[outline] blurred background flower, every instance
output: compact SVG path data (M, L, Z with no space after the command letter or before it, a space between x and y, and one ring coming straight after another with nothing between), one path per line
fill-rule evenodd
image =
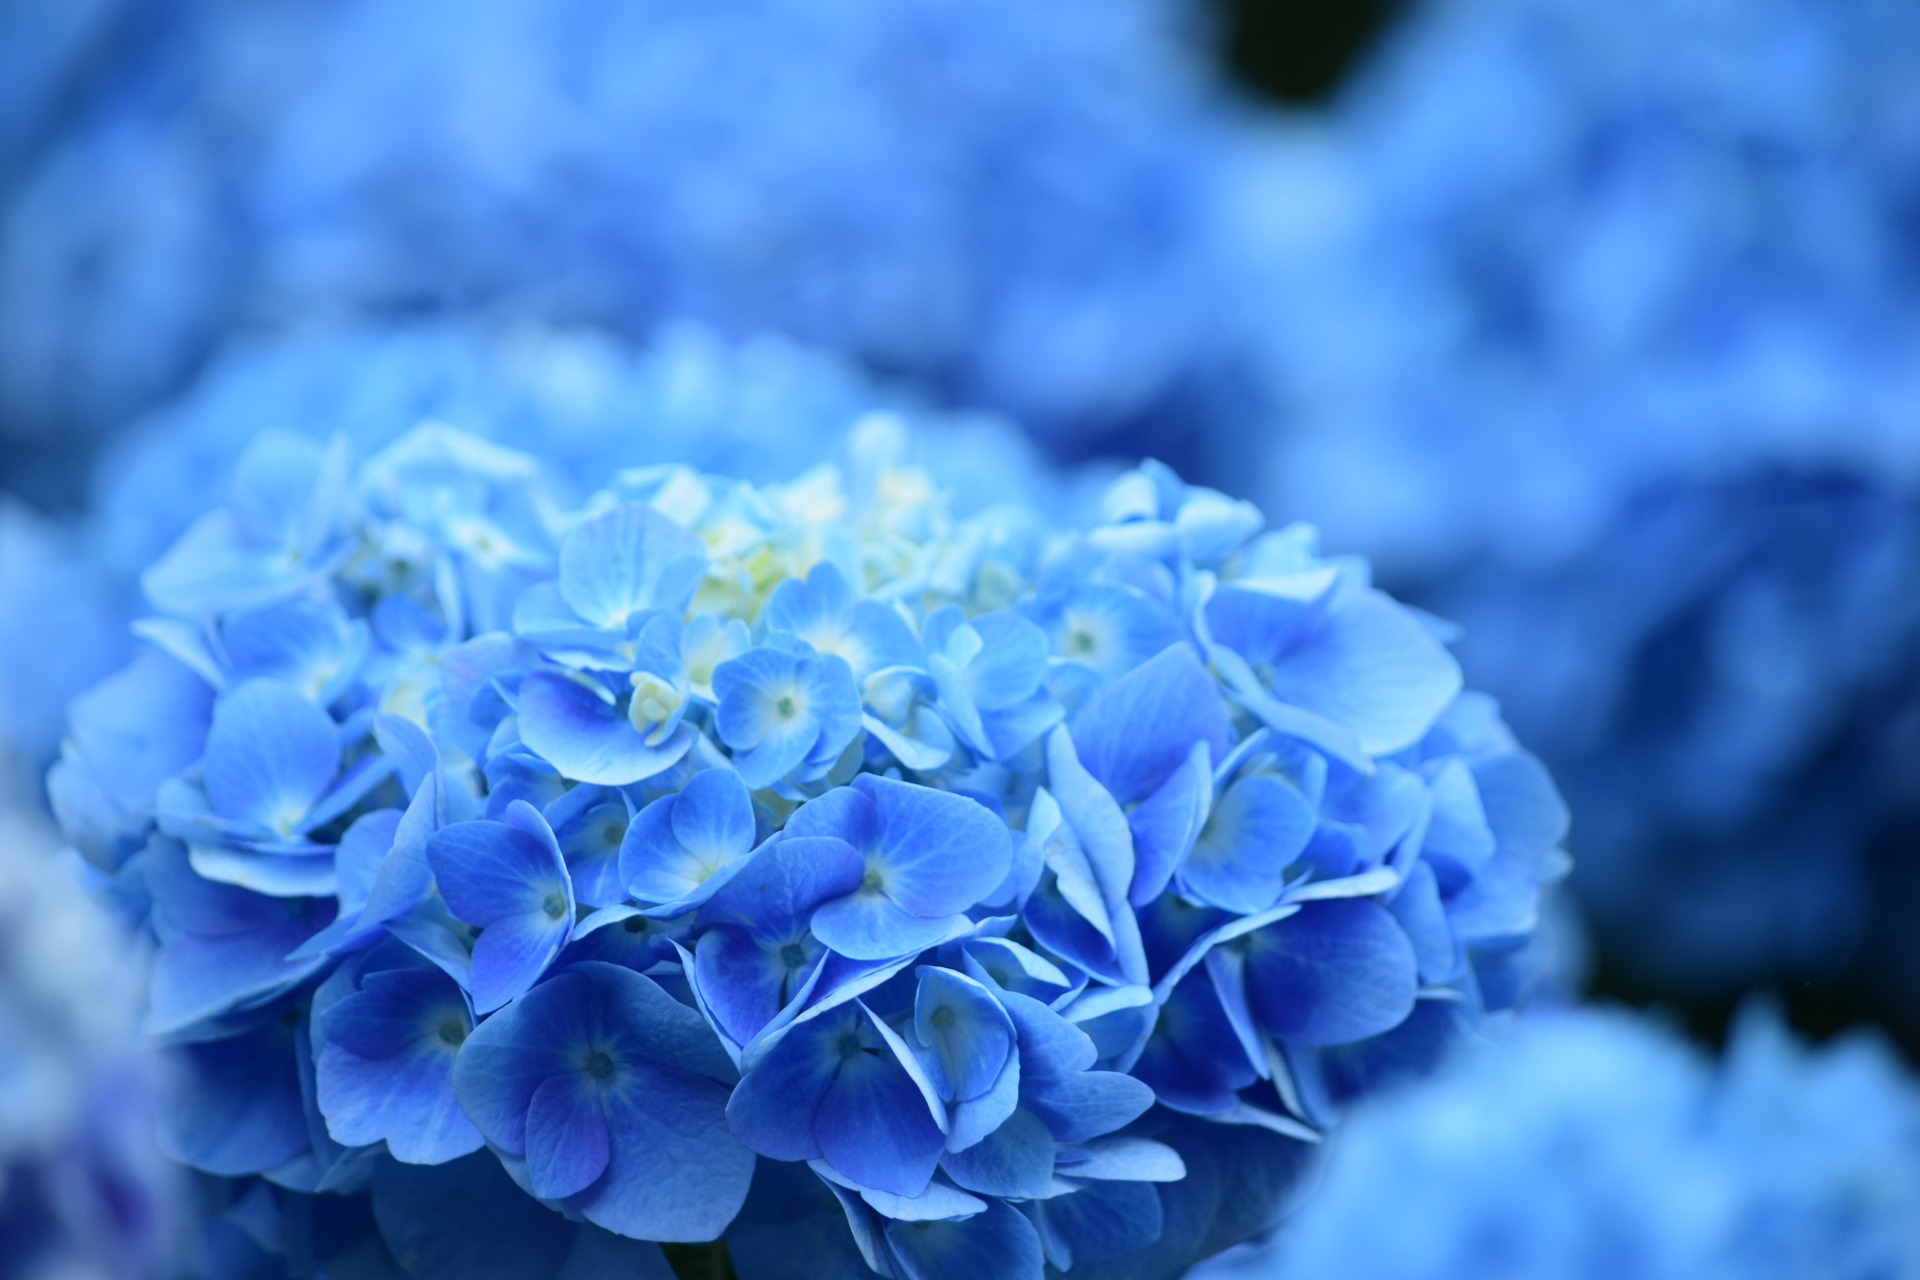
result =
M1195 1280L1263 1280L1267 1277L1519 1278L1606 1275L1650 1279L1907 1276L1920 1271L1920 1087L1882 1040L1862 1034L1811 1050L1782 1028L1774 1011L1755 1007L1742 1014L1723 1061L1713 1064L1669 1029L1619 1011L1602 1009L1538 1017L1515 1029L1510 1041L1464 1050L1431 1081L1372 1099L1349 1116L1331 1145L1322 1181L1270 1245L1241 1249L1195 1271Z
M1280 147L1293 216L1274 220L1271 369L1282 404L1266 479L1271 505L1320 521L1334 544L1366 547L1396 590L1462 625L1461 660L1562 778L1575 814L1573 889L1596 933L1599 981L1619 994L1684 1001L1716 1024L1752 984L1789 984L1794 1016L1826 1029L1869 1012L1920 1044L1920 986L1906 922L1915 910L1920 720L1920 238L1914 236L1920 132L1920 10L1878 0L1668 0L1630 10L1569 0L1439 0L1411 8L1323 118L1299 121Z

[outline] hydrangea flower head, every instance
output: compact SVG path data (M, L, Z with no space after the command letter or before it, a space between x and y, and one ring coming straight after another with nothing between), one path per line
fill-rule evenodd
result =
M1098 527L1076 531L1007 505L957 515L885 432L857 434L840 462L762 487L670 465L621 469L576 504L555 499L537 459L428 423L355 463L349 441L267 435L250 446L228 505L194 523L149 573L140 665L89 694L51 786L72 840L146 910L157 949L149 1023L183 1064L169 1153L209 1175L265 1178L282 1218L328 1197L370 1197L380 1243L417 1275L438 1275L477 1248L547 1250L526 1273L562 1277L584 1256L661 1266L655 1244L721 1240L745 1280L810 1272L941 1280L989 1260L1006 1277L1177 1271L1263 1226L1308 1149L1352 1097L1431 1061L1460 1028L1517 1000L1540 887L1561 874L1564 814L1551 784L1461 678L1433 627L1370 586L1362 563L1321 559L1306 528L1263 534L1261 514L1149 465L1118 480ZM1259 1189L1245 1204L1208 1200L1228 1175Z

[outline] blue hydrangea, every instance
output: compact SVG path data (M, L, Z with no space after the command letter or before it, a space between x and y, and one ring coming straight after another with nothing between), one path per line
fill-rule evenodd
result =
M660 1273L656 1245L723 1241L742 1280L808 1275L1167 1276L1266 1227L1320 1135L1356 1096L1431 1064L1458 1033L1523 996L1541 888L1563 873L1565 812L1545 772L1462 680L1436 626L1371 586L1364 561L1321 557L1306 526L1264 532L1261 513L1149 463L1114 482L1084 531L1005 503L957 515L887 433L859 433L840 460L761 487L670 463L621 469L579 502L556 500L539 459L429 422L359 459L348 440L264 433L246 449L226 504L200 517L143 576L150 606L135 664L83 697L49 787L68 836L139 913L154 944L148 1031L174 1046L180 1084L164 1135L169 1155L232 1188L215 1224L250 1223L300 1261L384 1248L413 1276Z
M95 469L91 510L84 518L55 522L14 501L0 506L0 736L28 761L52 760L68 700L128 659L127 625L142 609L137 577L198 518L224 500L237 461L262 424L322 442L339 428L363 454L378 450L425 420L439 421L504 445L539 449L556 500L574 502L622 466L674 461L763 481L798 474L857 434L883 455L893 447L931 470L962 513L1007 500L1071 509L1080 502L1073 482L1047 473L1017 429L992 415L932 411L905 390L878 384L831 356L773 337L732 344L697 326L672 326L638 349L594 330L452 323L344 326L238 345L214 363L187 393L141 422L106 450Z
M1882 1042L1862 1033L1814 1050L1799 1044L1771 1015L1752 1010L1740 1020L1723 1062L1711 1062L1667 1031L1619 1012L1595 1011L1526 1019L1512 1043L1477 1048L1422 1085L1373 1100L1350 1117L1333 1143L1323 1182L1271 1245L1212 1263L1195 1273L1211 1280L1254 1280L1258 1277L1552 1277L1608 1274L1655 1280L1824 1276L1905 1276L1920 1267L1920 1085Z
M10 761L0 781L0 1188L0 1273L29 1280L85 1275L133 1279L170 1273L185 1196L182 1173L167 1163L154 1143L159 1064L139 1033L141 994L135 955L116 923L86 896L91 886L78 863L56 853L57 837L36 811L25 806Z
M1277 230L1273 367L1292 409L1275 449L1268 493L1374 556L1395 588L1466 628L1460 659L1561 776L1584 823L1575 880L1616 973L1670 994L1721 996L1762 978L1831 978L1851 966L1867 986L1902 982L1912 956L1862 939L1901 937L1913 897L1890 884L1869 843L1920 797L1912 762L1920 569L1920 310L1914 303L1920 25L1911 6L1879 0L1671 0L1627 10L1567 0L1425 5L1294 152L1292 184L1306 215Z
M229 334L321 315L501 312L602 325L640 340L664 317L695 316L737 336L776 329L918 378L965 403L994 406L1080 447L1164 421L1177 406L1208 413L1240 393L1232 375L1247 290L1226 245L1245 230L1240 171L1251 145L1245 112L1215 80L1184 5L1163 0L1032 5L931 0L828 6L768 0L381 5L283 0L245 8L128 3L109 64L76 95L69 119L9 190L0 264L0 346L8 351L0 418L9 437L49 439L108 430L180 383Z

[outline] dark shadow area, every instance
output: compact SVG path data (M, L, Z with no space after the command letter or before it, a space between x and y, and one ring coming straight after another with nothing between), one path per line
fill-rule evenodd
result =
M1292 106L1322 102L1336 91L1351 68L1379 37L1404 4L1404 0L1212 0L1220 14L1222 55L1232 77L1263 96Z

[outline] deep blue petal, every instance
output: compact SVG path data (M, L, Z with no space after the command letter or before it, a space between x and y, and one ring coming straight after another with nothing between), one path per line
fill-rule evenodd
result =
M824 1158L843 1175L863 1185L904 1196L918 1195L928 1185L944 1146L945 1136L930 1114L926 1098L906 1070L885 1048L868 1046L845 1052L814 1114L814 1134Z
M1346 1043L1384 1032L1399 1023L1411 1012L1418 983L1415 951L1404 930L1380 904L1366 899L1339 899L1306 903L1298 913L1250 934L1247 957L1248 995L1257 1016L1271 1034L1297 1043L1319 1045Z
M610 1153L610 1137L598 1082L581 1072L551 1076L533 1092L526 1121L526 1156L533 1192L544 1199L561 1199L586 1189L606 1170Z
M1030 1111L1019 1109L984 1139L958 1152L948 1152L942 1159L942 1166L957 1185L982 1194L1026 1198L1045 1196L1051 1188L1057 1144L1044 1123Z
M1041 1280L1044 1262L1040 1242L1031 1223L1019 1211L1003 1203L992 1203L986 1212L961 1220L912 1223L890 1222L886 1228L886 1238L905 1274L900 1280L978 1280L989 1275L997 1280Z

